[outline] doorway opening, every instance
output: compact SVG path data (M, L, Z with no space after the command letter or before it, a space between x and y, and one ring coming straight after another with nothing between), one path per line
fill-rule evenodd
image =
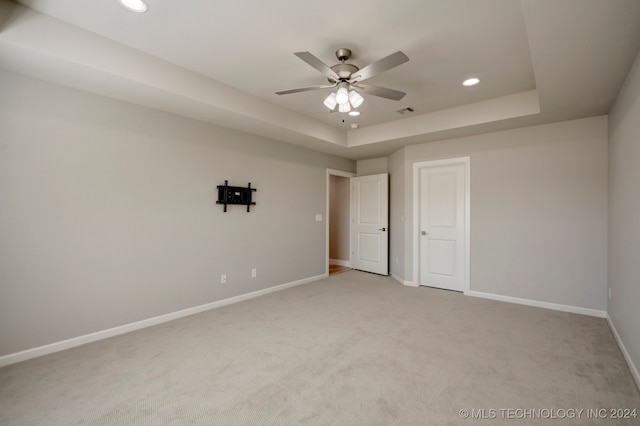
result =
M346 172L337 170L327 169L327 178L326 245L327 249L326 260L326 271L327 275L332 275L337 273L344 272L351 269L350 232L350 221L351 189L350 178L355 177L354 173Z

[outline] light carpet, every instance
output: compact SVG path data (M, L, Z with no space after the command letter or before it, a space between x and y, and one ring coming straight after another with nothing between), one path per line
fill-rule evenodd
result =
M5 425L172 425L193 424L252 425L287 424L334 425L612 424L637 425L640 419L611 420L610 409L640 409L640 396L627 365L604 319L468 297L455 292L402 286L390 278L351 270L326 279L0 369L0 424Z

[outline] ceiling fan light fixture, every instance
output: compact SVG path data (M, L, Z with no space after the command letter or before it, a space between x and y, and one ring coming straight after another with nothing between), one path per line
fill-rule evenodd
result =
M360 112L358 111L353 110L348 113L350 117L351 116L356 117L356 116L360 116Z
M139 13L146 12L148 8L147 4L144 1L140 0L119 0L122 6L131 11Z
M338 104L338 111L341 113L346 113L352 110L351 109L349 102L348 102L344 104Z
M335 92L331 92L329 96L323 102L326 107L331 110L334 110L337 104L338 104L336 98L336 94Z
M336 56L341 63L331 66L327 65L321 60L309 52L297 52L293 54L302 60L325 76L331 85L320 85L276 92L275 95L284 95L328 88L335 88L335 92L331 93L324 99L323 104L332 111L338 110L342 113L347 113L362 105L364 99L355 88L366 91L370 95L397 101L403 98L407 93L392 89L370 85L363 87L357 86L358 83L409 61L408 57L402 52L398 51L366 66L362 69L346 62L351 57L351 50L344 48L336 50Z
M336 102L340 105L348 104L349 100L349 93L346 84L341 84L336 93Z
M349 100L353 108L357 108L363 103L364 99L359 93L354 90L353 90L349 92Z

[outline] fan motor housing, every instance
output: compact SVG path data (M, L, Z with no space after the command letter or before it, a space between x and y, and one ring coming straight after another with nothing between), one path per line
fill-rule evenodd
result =
M349 79L353 73L357 72L360 69L356 66L351 64L341 63L342 64L337 64L330 67L334 72L340 76L341 81L345 81ZM328 80L332 85L336 81L330 78Z

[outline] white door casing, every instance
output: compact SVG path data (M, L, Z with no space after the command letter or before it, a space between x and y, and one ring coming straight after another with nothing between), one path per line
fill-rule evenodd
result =
M469 158L465 158L418 163L414 164L414 278L416 284L458 291L469 291L469 234L469 198Z
M351 262L352 268L360 270L384 275L388 275L388 237L389 233L388 218L388 173L383 173L369 176L355 177L351 179L351 218L352 222L351 231Z

